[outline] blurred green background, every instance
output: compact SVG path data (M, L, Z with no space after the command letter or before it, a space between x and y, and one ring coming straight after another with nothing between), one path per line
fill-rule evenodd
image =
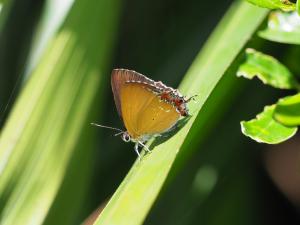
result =
M299 135L278 146L270 146L256 143L242 135L239 124L241 120L253 118L265 105L275 102L278 97L288 95L289 91L279 91L263 85L257 81L247 81L236 77L234 66L220 82L204 107L209 114L208 134L203 142L197 142L197 134L190 135L185 143L189 150L182 151L180 159L176 161L169 177L144 224L205 224L209 225L218 224L279 224L300 224L299 211L300 201L299 150ZM232 1L228 0L209 1L189 0L185 1L173 0L126 0L117 2L118 8L109 8L106 12L116 19L116 28L112 31L103 27L98 27L101 31L90 45L104 42L100 37L107 32L113 34L107 39L111 43L101 68L103 78L90 111L90 117L85 127L88 144L72 156L58 192L43 223L48 224L80 224L95 210L104 206L124 178L137 156L133 150L133 144L124 143L109 130L100 129L90 126L88 122L94 122L115 127L122 128L113 100L110 84L110 71L114 68L123 68L132 69L173 87L177 87L186 71L208 37L229 7ZM0 34L0 124L2 128L10 113L17 97L41 58L43 48L64 23L63 8L66 14L74 2L67 0L56 1L28 0L6 0L1 11ZM299 47L269 42L254 36L250 41L249 46L255 46L285 63L296 74L300 74L299 60L300 54ZM1 198L0 213L6 203L6 198ZM220 95L227 96L224 101L218 101ZM234 82L229 94L226 87ZM95 35L91 30L86 37ZM81 23L84 28L89 23Z

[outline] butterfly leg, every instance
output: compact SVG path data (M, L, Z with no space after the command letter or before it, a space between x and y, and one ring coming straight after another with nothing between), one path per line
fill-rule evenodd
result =
M149 153L151 152L149 148L144 144L142 142L138 142L138 144L145 148L145 151Z
M134 149L138 156L139 160L141 160L141 156L138 149L139 145L139 143L137 142L134 147Z

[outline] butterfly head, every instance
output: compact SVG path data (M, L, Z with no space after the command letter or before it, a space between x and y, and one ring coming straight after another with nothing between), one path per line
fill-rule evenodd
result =
M121 136L122 140L125 142L130 142L131 141L131 137L127 131L126 131L122 133Z

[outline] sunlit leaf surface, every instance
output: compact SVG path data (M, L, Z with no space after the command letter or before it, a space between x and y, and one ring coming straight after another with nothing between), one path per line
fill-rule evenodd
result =
M88 0L86 1L76 1L69 14L63 26L50 42L39 64L24 87L1 133L0 140L0 187L1 209L0 223L8 225L29 225L42 224L53 202L62 183L71 158L74 157L75 151L84 158L91 154L91 149L85 143L88 137L92 137L89 124L95 98L104 79L113 42L117 19L119 2L110 0Z
M287 127L278 122L273 119L273 114L275 109L275 105L270 106L266 106L263 112L257 115L256 118L249 121L242 121L241 126L243 134L249 137L258 142L262 143L273 144L277 144L286 140L293 136L297 132L297 127Z
M273 9L280 9L286 11L296 10L295 9L295 3L293 3L287 0L253 0L246 0L249 2L253 4L264 8Z
M295 12L288 13L277 11L270 13L268 21L268 25L267 28L259 32L259 36L268 40L282 43L293 44L300 44L300 18L299 14L295 11Z
M270 56L257 51L253 49L246 49L246 61L242 64L240 66L237 73L237 76L242 76L249 79L253 79L256 75L264 84L267 84L277 88L286 89L296 89L300 87L297 81L294 77L292 73L282 64L274 58Z
M275 111L274 114L274 118L281 123L287 126L299 126L300 124L300 94L297 94L293 96L290 96L280 99L276 105Z

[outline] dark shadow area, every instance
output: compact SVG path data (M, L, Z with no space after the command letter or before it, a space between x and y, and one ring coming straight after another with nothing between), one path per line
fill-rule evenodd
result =
M1 128L19 92L20 87L22 86L24 71L31 45L31 42L44 5L44 0L24 0L22 1L12 1L12 4L9 15L6 19L3 29L0 33L0 126Z

